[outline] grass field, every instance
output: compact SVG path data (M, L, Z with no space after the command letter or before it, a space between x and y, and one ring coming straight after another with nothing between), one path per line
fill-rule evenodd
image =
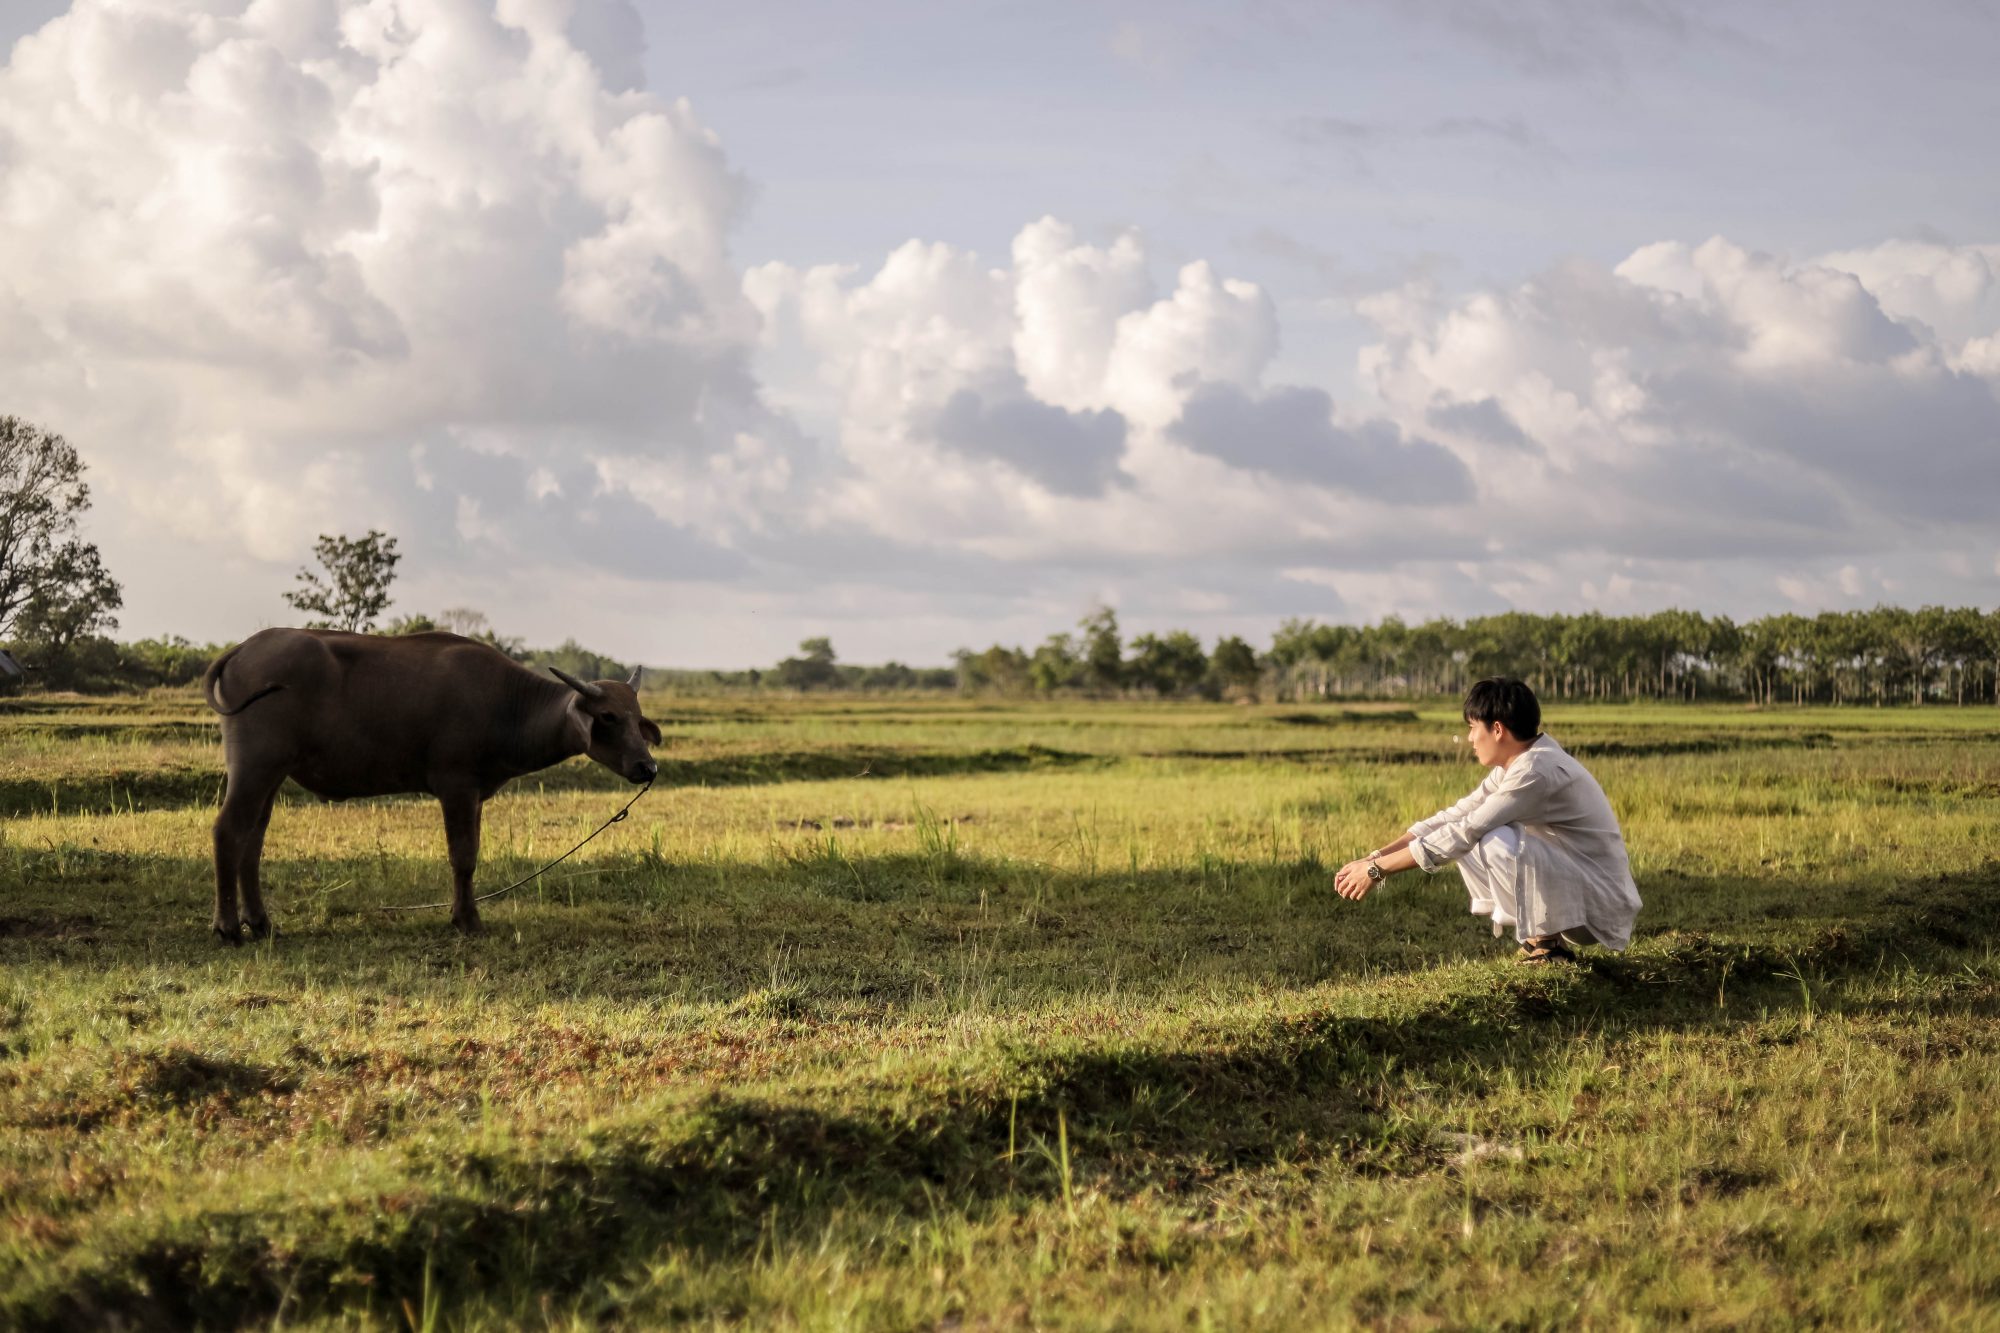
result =
M1555 709L1548 729L1592 766L1620 811L1646 907L1632 951L1564 969L1521 969L1466 909L1456 875L1402 877L1358 906L1331 894L1330 869L1474 785L1454 708L649 700L666 729L661 784L620 824L542 881L486 908L487 935L461 940L439 912L388 916L378 907L439 900L449 886L435 802L281 803L265 855L277 940L232 951L211 938L208 830L220 784L215 725L193 696L0 702L0 1326L738 1327L910 1329L1654 1326L2000 1327L2000 779L1994 710ZM625 799L612 776L575 764L520 784L489 805L482 884L504 884L570 845Z

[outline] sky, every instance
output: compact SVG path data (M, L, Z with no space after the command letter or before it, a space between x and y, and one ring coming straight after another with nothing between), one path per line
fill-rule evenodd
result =
M659 0L5 0L0 29L0 410L63 432L90 465L89 534L126 590L120 633L228 641L292 616L280 597L321 532L391 531L402 549L395 612L477 607L503 632L671 666L765 665L821 634L849 661L944 662L956 647L1034 643L1108 604L1130 631L1183 628L1266 643L1280 620L1689 607L1741 616L1894 603L2000 604L2000 87L1995 3L1705 5L1653 0L1404 0L1398 3L687 3Z

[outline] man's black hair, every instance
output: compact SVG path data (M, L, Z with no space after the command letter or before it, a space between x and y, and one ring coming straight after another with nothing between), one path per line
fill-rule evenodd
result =
M1525 682L1514 678L1494 677L1481 680L1472 686L1464 700L1463 713L1465 721L1486 724L1500 722L1517 740L1532 741L1540 734L1541 709L1535 694Z

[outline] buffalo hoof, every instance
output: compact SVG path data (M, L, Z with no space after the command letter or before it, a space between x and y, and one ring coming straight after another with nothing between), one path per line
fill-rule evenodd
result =
M485 926L477 916L463 917L454 916L453 924L460 933L468 937L475 937L485 934Z
M254 941L264 941L273 937L277 932L273 926L268 920L247 922L245 928L250 939Z
M212 925L212 932L220 943L233 947L241 946L242 941L241 927L236 926L224 927L222 924Z

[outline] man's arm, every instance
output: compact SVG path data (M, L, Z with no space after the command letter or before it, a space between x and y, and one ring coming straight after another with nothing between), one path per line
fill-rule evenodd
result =
M1472 792L1453 805L1413 825L1393 841L1342 867L1335 875L1335 889L1341 896L1358 901L1378 882L1367 873L1370 862L1376 863L1384 877L1418 867L1420 863L1409 849L1413 843L1432 830L1465 818L1487 802L1499 779L1498 770L1488 775Z
M1406 834L1388 846L1344 866L1335 875L1335 889L1342 897L1357 901L1364 897L1377 881L1367 872L1371 863L1377 866L1385 877L1417 867L1417 861L1408 848L1415 836Z
M1408 848L1414 862L1428 873L1460 859L1490 831L1506 824L1534 823L1568 779L1563 770L1552 771L1530 762L1524 755L1508 767L1489 797L1470 813L1422 834Z
M1408 826L1403 842L1395 845L1401 846L1447 824L1467 817L1487 800L1500 781L1502 770L1496 769L1488 772L1474 789L1456 803ZM1379 850L1388 851L1389 846Z

